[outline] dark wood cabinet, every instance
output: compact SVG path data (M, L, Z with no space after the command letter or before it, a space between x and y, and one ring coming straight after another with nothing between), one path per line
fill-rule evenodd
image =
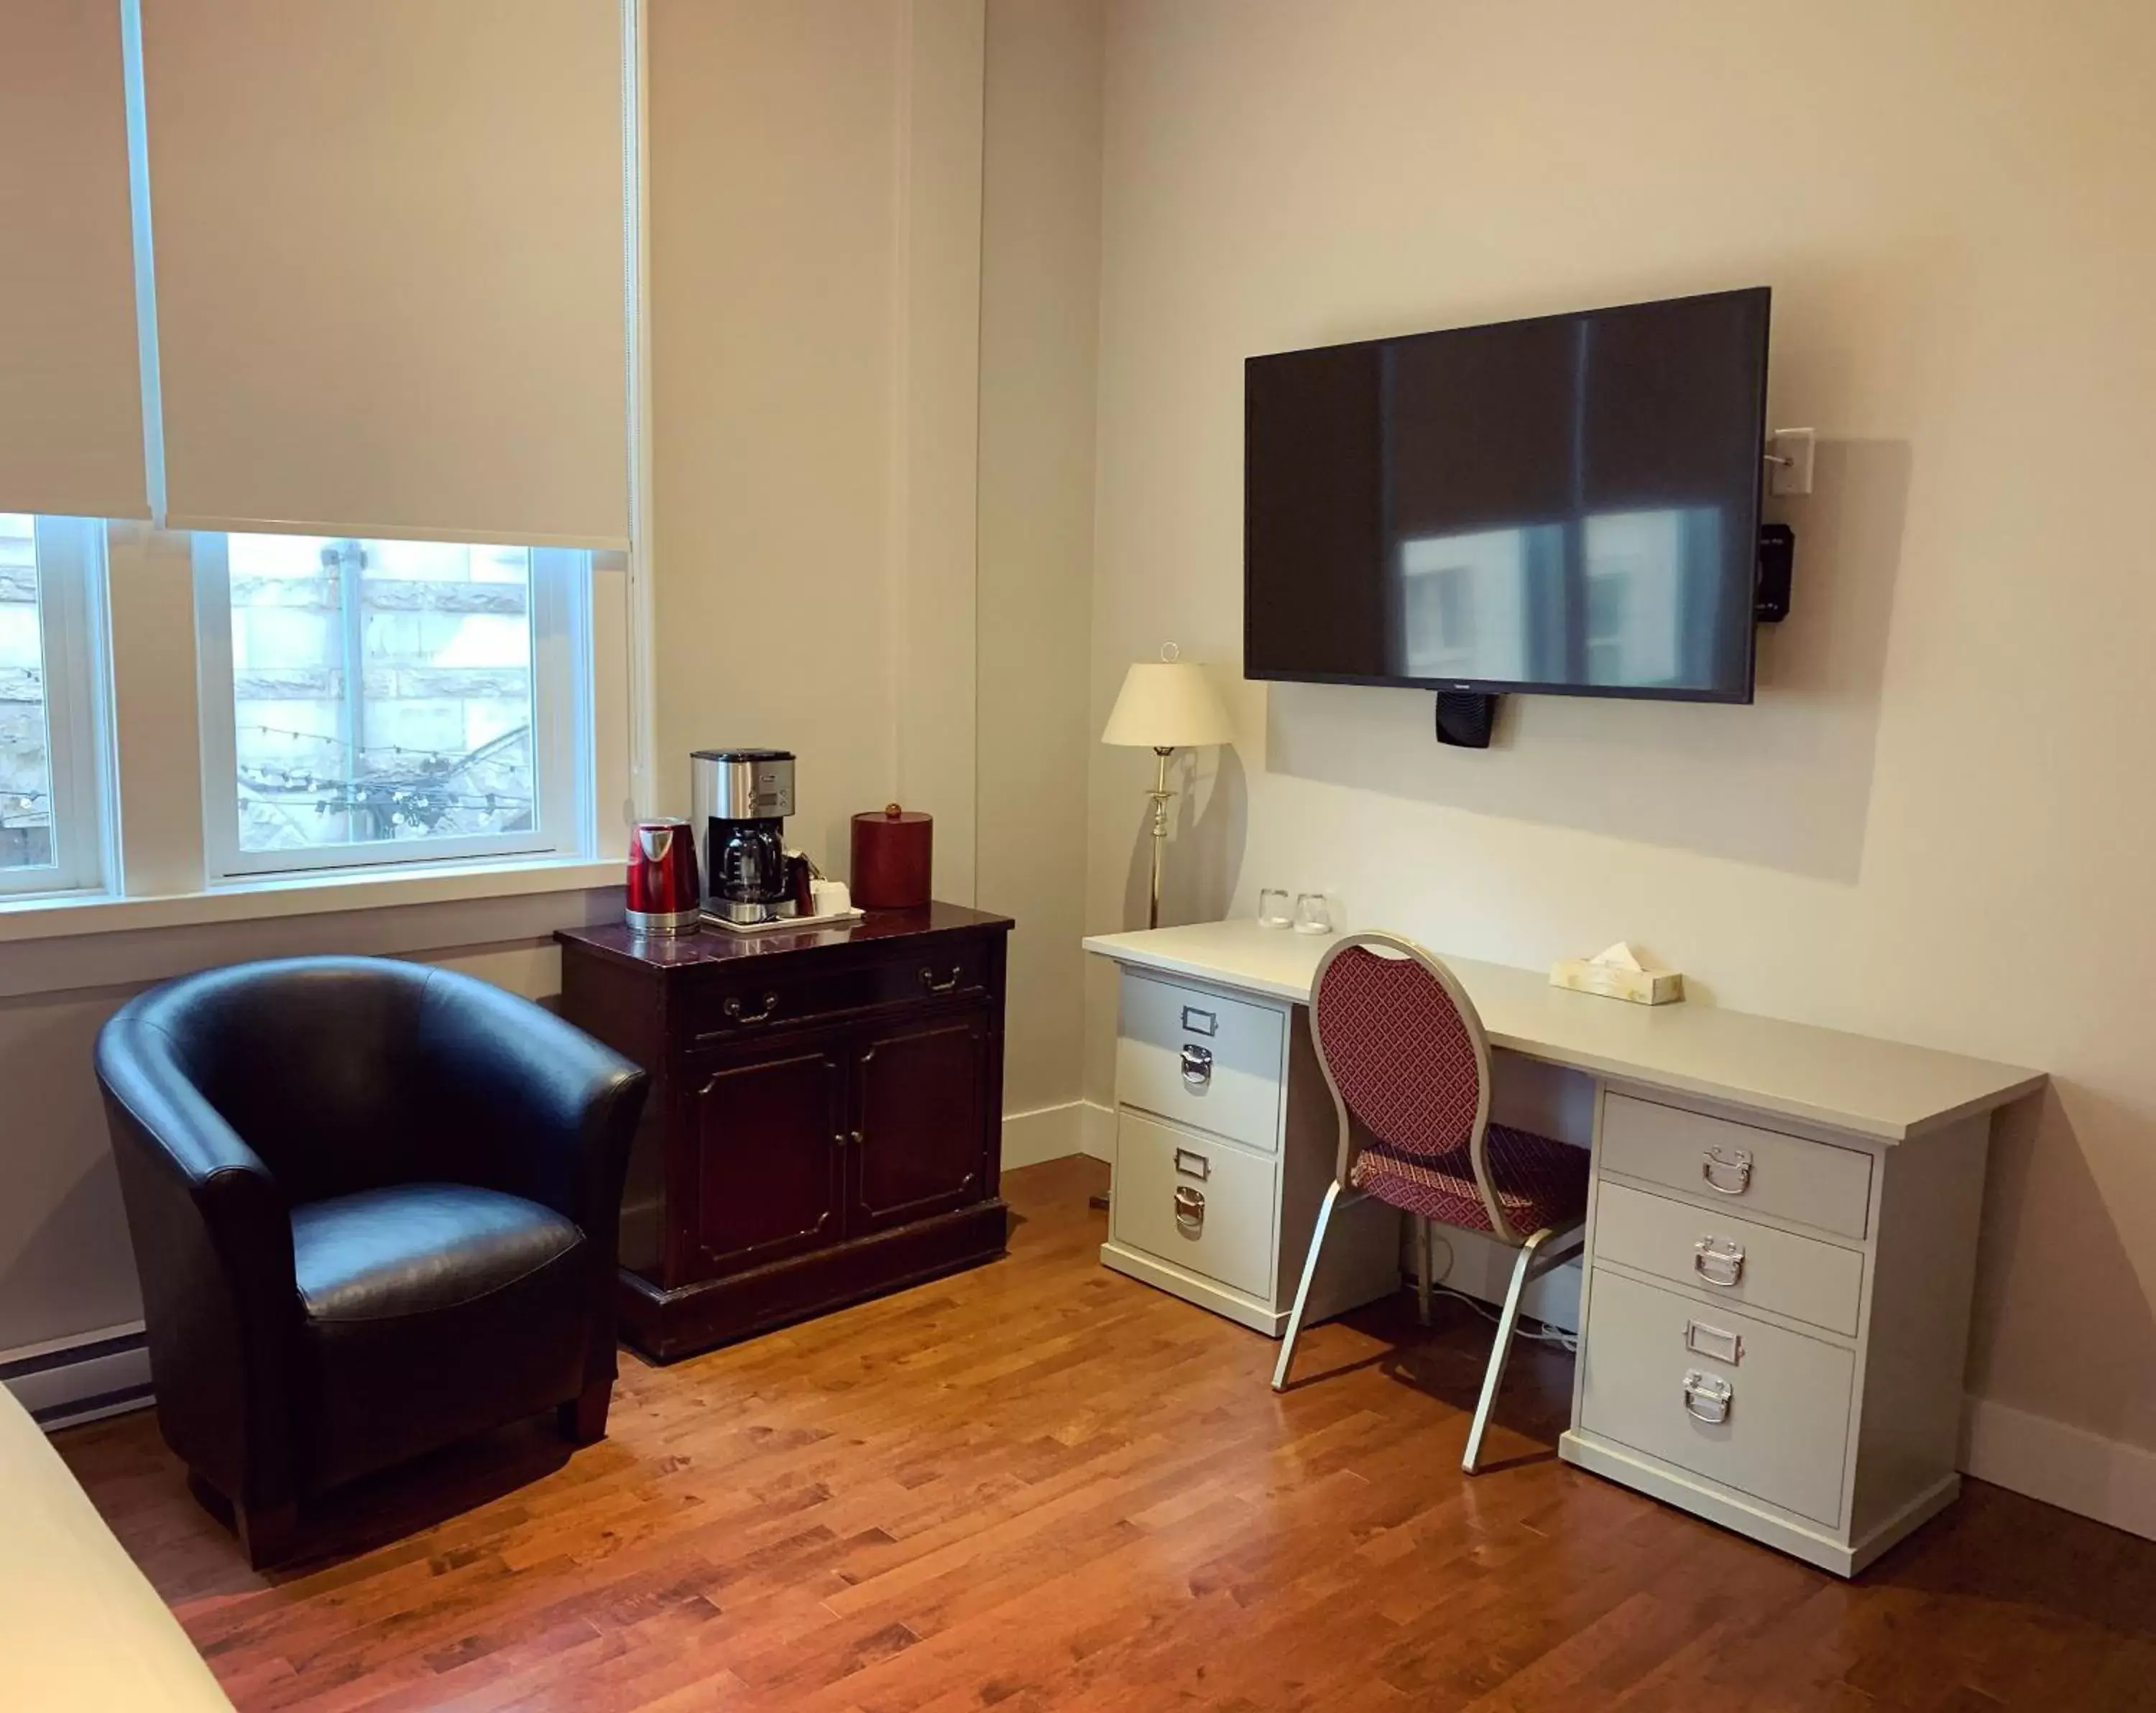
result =
M645 1066L655 1084L632 1156L621 1230L624 1332L645 1352L666 1360L1002 1254L1007 1224L998 1192L1004 963L1008 919L940 903L916 910L872 912L851 929L739 936L713 930L673 942L631 935L622 926L562 931L563 1015Z
M721 1276L829 1244L840 1231L846 1121L847 1054L843 1035L786 1040L775 1052L763 1044L692 1054L685 1062L683 1131L694 1157L695 1176L683 1273L696 1280Z
M847 1209L849 1229L869 1233L963 1206L979 1198L993 1166L988 1140L993 1130L983 1110L992 1033L979 1008L940 1013L865 1031L852 1063L853 1100Z

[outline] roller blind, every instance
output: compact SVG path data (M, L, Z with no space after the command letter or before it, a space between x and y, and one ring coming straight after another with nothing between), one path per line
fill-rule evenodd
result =
M622 16L617 0L143 0L143 43L168 517L173 526L597 546L624 546L628 534Z
M0 511L131 518L148 515L129 185L126 93L119 4L77 0L5 0L0 6Z

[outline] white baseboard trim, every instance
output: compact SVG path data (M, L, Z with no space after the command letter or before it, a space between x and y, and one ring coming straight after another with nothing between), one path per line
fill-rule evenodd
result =
M2156 1539L2156 1452L1987 1399L1972 1397L1965 1402L1961 1467L1970 1475L2146 1538Z
M1002 1166L1007 1171L1081 1153L1082 1101L1071 1101L1025 1112L1005 1114L1003 1121Z
M1021 1113L1007 1113L1004 1117L1002 1164L1006 1170L1081 1154L1107 1162L1113 1158L1114 1115L1109 1109L1081 1100Z
M49 1430L146 1407L153 1402L143 1324L136 1321L45 1343L0 1351L0 1380L41 1425Z

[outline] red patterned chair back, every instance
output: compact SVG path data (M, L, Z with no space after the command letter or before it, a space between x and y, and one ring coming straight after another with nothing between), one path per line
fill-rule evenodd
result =
M1348 1182L1356 1126L1397 1152L1425 1157L1471 1151L1478 1180L1487 1180L1481 1157L1491 1098L1490 1054L1478 1013L1450 972L1428 951L1403 936L1374 932L1348 936L1330 947L1318 966L1312 987L1312 1025L1317 1051L1343 1122L1339 1177Z

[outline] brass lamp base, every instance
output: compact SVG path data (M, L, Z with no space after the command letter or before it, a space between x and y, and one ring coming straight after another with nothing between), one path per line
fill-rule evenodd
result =
M1172 747L1155 746L1157 772L1155 787L1147 793L1153 805L1152 834L1152 842L1148 927L1157 929L1159 926L1165 845L1168 832L1168 806L1176 794L1168 787L1168 766L1173 751Z

